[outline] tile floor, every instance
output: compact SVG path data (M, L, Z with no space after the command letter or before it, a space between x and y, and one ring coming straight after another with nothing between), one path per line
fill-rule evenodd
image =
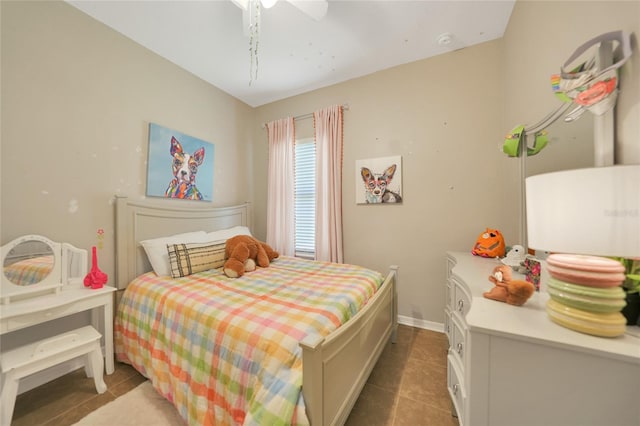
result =
M457 419L451 416L451 406L446 387L446 366L447 340L445 334L400 325L396 344L388 344L371 374L346 423L347 426L386 426L417 425L458 426ZM73 424L94 410L131 390L146 379L126 364L116 363L116 372L104 377L109 389L103 395L96 394L92 378L88 380L81 369L18 396L11 426L60 426Z

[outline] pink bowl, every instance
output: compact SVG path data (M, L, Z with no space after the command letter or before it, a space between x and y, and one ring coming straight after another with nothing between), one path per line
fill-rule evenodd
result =
M619 286L625 280L625 275L621 273L595 272L566 268L555 266L549 263L547 266L548 271L551 276L559 280L571 283L601 288Z

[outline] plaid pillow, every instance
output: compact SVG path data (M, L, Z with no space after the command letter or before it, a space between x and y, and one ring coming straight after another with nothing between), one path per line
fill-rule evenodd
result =
M222 267L225 261L225 250L226 242L213 244L209 243L168 244L167 247L172 278L182 277L206 270Z

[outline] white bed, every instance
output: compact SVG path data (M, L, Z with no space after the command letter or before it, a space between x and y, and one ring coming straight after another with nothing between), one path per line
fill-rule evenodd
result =
M312 425L339 425L345 422L371 371L388 340L394 341L397 327L397 267L392 265L380 288L364 307L346 323L324 338L306 339L299 343L303 353L303 393L307 415ZM201 207L189 202L180 203L163 200L130 200L125 197L116 197L116 286L122 290L135 278L152 269L139 242L151 238L156 238L189 231L215 231L241 225L250 227L250 204L221 208Z

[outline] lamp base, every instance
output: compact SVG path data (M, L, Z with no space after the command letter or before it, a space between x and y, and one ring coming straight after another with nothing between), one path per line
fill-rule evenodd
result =
M624 265L614 260L601 257L566 254L552 254L547 258L551 298L547 304L547 313L552 321L567 328L584 333L604 337L615 337L625 333L627 320L620 311L625 305L625 294L620 285L624 280Z
M564 305L550 298L546 306L547 313L552 321L564 327L580 332L601 337L615 337L624 334L626 327L626 319L620 312L610 313L595 313L577 309Z

